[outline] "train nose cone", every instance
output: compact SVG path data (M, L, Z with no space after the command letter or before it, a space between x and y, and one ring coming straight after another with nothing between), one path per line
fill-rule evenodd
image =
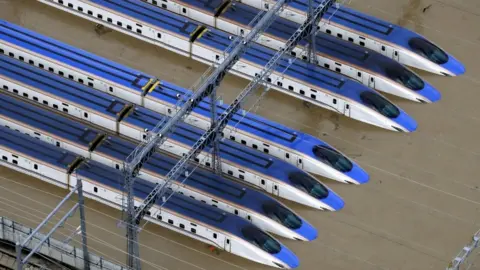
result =
M441 65L450 72L452 76L458 76L464 74L466 71L466 69L464 65L458 60L451 55L449 55L449 59L446 64Z
M299 266L299 260L297 256L290 250L285 246L283 245L281 245L281 249L279 253L273 255L280 260L290 268L295 268Z
M424 88L421 90L417 92L428 100L430 102L436 102L440 100L441 98L441 93L429 83L425 82Z
M395 122L405 129L404 132L406 129L406 132L412 132L416 130L418 126L416 121L410 116L405 112L402 110L400 110L400 113L397 118L393 119Z
M354 163L354 166L353 166L351 171L347 173L346 173L350 178L354 180L356 184L364 184L368 182L369 180L369 174L362 168L358 165Z
M345 203L341 197L331 190L329 190L329 195L321 201L329 207L328 210L333 211L338 211L344 208Z
M306 241L311 241L316 239L318 235L318 233L317 229L307 222L306 220L302 219L302 226L296 230L294 231L297 233L302 236L305 240Z

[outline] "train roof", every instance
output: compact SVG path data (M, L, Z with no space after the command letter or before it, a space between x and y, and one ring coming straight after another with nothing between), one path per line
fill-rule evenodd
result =
M191 22L182 17L160 9L152 9L150 4L134 0L91 0L89 1L110 9L115 10L135 18L140 19L144 22L152 25L161 26L164 30L170 31L187 39L189 39L191 34L192 34L199 24Z
M128 103L122 100L115 99L108 95L99 91L93 90L81 84L72 81L22 62L0 54L0 74L29 85L38 89L46 93L52 94L58 97L80 105L87 110L96 111L114 120L116 120L121 112L128 106Z
M0 126L0 146L10 149L23 155L36 160L42 163L47 164L50 166L54 166L58 169L63 169L66 174L69 168L77 159L76 155L64 150L59 149L59 148L19 132L10 129L6 127Z
M163 208L177 213L189 218L191 222L201 222L223 231L231 233L239 237L244 238L240 230L246 226L251 226L251 223L237 216L230 214L219 209L179 194L173 194L169 200L162 206ZM82 163L75 171L76 175L82 179L82 177L106 186L116 189L120 192L123 190L123 174L119 171L94 161L91 161ZM140 199L145 199L147 195L151 192L156 184L137 178L134 185L134 195ZM165 195L167 197L171 194L169 190ZM155 204L160 207L160 203L158 202Z
M18 46L21 46L31 51L42 54L68 65L73 66L93 74L98 73L99 70L108 76L115 79L114 82L125 85L128 85L130 89L137 91L140 96L142 88L152 76L146 74L137 70L135 70L98 56L58 41L54 39L41 35L35 32L0 19L0 39Z
M32 126L35 128L40 129L51 135L66 139L87 151L89 150L92 144L101 134L97 131L89 128L79 123L54 113L8 96L6 95L0 95L0 115L7 117L20 124Z
M226 200L246 207L263 214L262 205L263 203L272 201L279 204L276 200L260 192L226 179L209 171L199 168L193 171L193 165L188 170L193 172L185 182L185 184ZM94 150L98 153L110 156L121 162L133 151L136 145L116 137L110 137ZM174 166L178 161L178 159L156 153L149 158L148 162L144 164L143 169L154 173L158 175L165 176ZM177 180L182 181L184 177L181 177Z

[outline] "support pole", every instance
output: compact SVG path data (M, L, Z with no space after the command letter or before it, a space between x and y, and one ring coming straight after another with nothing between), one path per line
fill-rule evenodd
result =
M83 256L84 264L84 268L85 270L89 270L90 268L89 253L88 254L87 237L86 230L85 217L84 204L83 189L83 185L82 180L77 178L77 182L78 198L79 211L80 219L80 224L82 243Z

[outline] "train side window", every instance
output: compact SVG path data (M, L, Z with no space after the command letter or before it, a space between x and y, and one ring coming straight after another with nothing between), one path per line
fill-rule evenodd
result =
M185 225L183 224L179 224L179 226L181 229L185 229Z
M110 18L107 18L107 22L112 23L114 21Z
M296 52L292 51L291 54L292 56L296 56Z
M301 164L302 164L302 159L298 159L298 163Z
M18 94L20 92L16 89L13 89L13 93Z
M77 9L82 12L83 12L83 8L79 6L78 5Z
M228 239L226 240L227 244L230 244L230 240Z
M269 153L269 150L265 148L265 149L262 150L266 153Z
M247 219L250 220L251 220L251 216L249 215L247 215Z
M192 228L190 229L192 233L196 233L196 229L194 228Z
M233 171L229 170L228 171L227 173L230 175L233 175Z
M157 219L162 220L162 216L161 215L157 215Z
M337 101L334 97L333 102L333 104L337 104Z
M84 112L84 117L87 118L88 118L88 113L86 112Z
M261 181L262 186L263 185L265 185L265 180L263 178Z
M113 87L110 86L109 89L110 92L113 92Z
M360 77L362 76L362 73L361 72L357 72L357 76Z
M374 82L374 78L372 77L370 77L370 81L373 82Z
M362 46L365 46L365 42L361 41L358 43Z
M338 33L337 32L337 37L340 38L344 37L343 36L342 34Z
M90 10L88 10L87 14L88 12L88 15L93 15L93 12Z
M167 5L166 4L162 4L161 7L165 9L167 8Z
M12 160L13 164L17 165L18 163L18 161L16 160Z
M60 76L64 76L64 72L63 71L59 71L58 73Z
M60 147L60 142L57 141L56 144L57 147Z
M73 8L73 4L69 3L68 2L68 7Z
M351 36L350 38L349 36L348 41L353 42L354 42L354 40Z
M54 69L51 67L48 68L48 69L50 72L54 72Z
M157 33L157 38L159 39L163 38L162 37L161 33Z
M3 89L8 90L10 88L6 85L3 85Z
M33 60L29 60L29 64L34 65L34 61Z
M23 96L27 98L28 98L29 94L28 96L28 93L23 93Z
M4 54L4 50L0 48L0 53Z
M39 98L38 100L38 97L35 97L34 95L33 100L38 102Z
M292 91L294 90L294 87L290 85L289 87L288 85L288 89Z
M217 239L217 234L215 233L213 233L213 238L216 239Z
M329 34L331 34L332 33L330 29L326 29L326 33Z
M341 69L339 68L335 68L335 71L340 73L341 71Z
M121 27L122 27L122 22L121 21L117 21L117 25Z
M152 4L157 5L158 4L156 0L153 0L152 3Z
M91 87L93 87L94 86L92 82L88 82L88 86Z
M141 29L137 29L136 32L140 34L142 34L142 30Z
M277 85L281 87L283 87L283 83L279 81L277 81Z
M199 162L200 161L199 158L194 158L195 163L196 162Z
M8 158L6 156L2 156L2 159L8 161Z
M47 102L49 101L43 100L43 104L48 106L49 103Z
M58 105L54 104L53 103L53 108L58 109Z
M168 219L168 223L170 224L174 224L174 221L172 219Z
M206 162L205 165L205 166L210 167L211 166L210 162Z
M239 178L243 180L244 180L244 175L240 174L239 173Z
M41 69L44 69L44 65L40 63L39 66Z
M289 153L285 153L285 157L287 158L291 158L290 157Z
M235 141L235 137L234 136L230 136L230 139Z
M235 215L238 215L238 210L235 209L234 212Z
M312 94L311 93L311 98L314 99L316 99L316 95Z
M97 193L98 192L98 188L96 187L94 187L94 192Z
M394 55L397 56L398 56L398 51L394 51Z
M349 109L350 108L349 104L346 104L346 109Z
M308 59L306 55L303 55L302 58L303 60L307 60Z
M67 108L63 108L63 112L64 112L68 113L68 109Z
M182 13L186 14L187 13L187 9L186 8L182 8Z
M270 4L266 3L264 4L264 8L268 10L269 9L269 5Z
M68 78L72 80L74 79L74 76L72 75L68 75Z
M146 134L143 134L142 138L145 140L146 138Z
M300 90L300 94L304 95L305 93L305 91L304 90Z
M278 186L276 185L274 185L274 189L277 190L278 190Z
M15 55L14 54L10 52L9 55L10 57L14 57Z
M326 63L324 65L325 68L329 69L330 67L330 65Z
M128 30L132 30L132 26L131 25L127 25L127 28Z
M80 79L79 77L78 82L82 84L84 83L83 79Z
M252 144L252 146L254 149L258 149L258 146L256 144Z
M37 170L38 170L38 165L36 164L34 164L34 169Z
M19 56L19 59L20 61L24 61L24 57L23 56Z
M99 19L103 19L103 15L102 14L98 14L97 16Z
M241 140L241 143L245 145L246 145L246 141L245 140Z
M383 45L381 48L382 51L385 51L386 49L385 45L384 47Z

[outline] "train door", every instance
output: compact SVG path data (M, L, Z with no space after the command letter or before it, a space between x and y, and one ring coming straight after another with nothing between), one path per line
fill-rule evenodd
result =
M261 188L268 192L269 191L268 188L268 184L266 180L264 179L260 179L260 184Z
M303 169L303 162L301 158L299 157L298 156L296 162L297 160L296 165L296 166L301 169Z
M399 61L399 52L398 51L394 49L393 52L393 58L395 61Z
M368 86L373 89L375 89L375 78L372 76L370 76Z
M345 102L344 105L344 115L348 117L350 117L350 104L349 104Z
M279 194L279 187L277 183L274 182L272 183L273 187L273 195L274 195L278 196Z
M229 238L225 237L224 245L224 249L228 252L231 252L231 242Z

